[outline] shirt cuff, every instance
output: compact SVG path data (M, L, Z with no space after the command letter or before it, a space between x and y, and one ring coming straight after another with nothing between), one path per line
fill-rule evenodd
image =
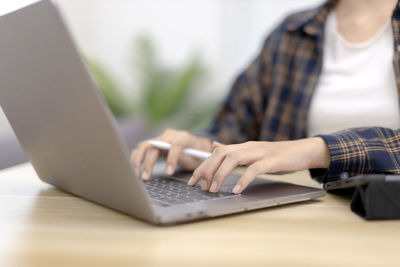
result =
M318 169L310 170L312 177L320 183L324 183L340 179L341 173L347 172L351 175L362 173L367 165L367 157L365 148L363 142L357 138L353 138L350 133L340 133L329 135L316 135L324 140L328 147L330 156L330 164L328 169Z

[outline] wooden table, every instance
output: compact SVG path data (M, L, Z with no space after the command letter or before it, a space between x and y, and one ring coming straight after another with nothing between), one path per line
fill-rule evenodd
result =
M328 195L321 199L300 204L294 204L176 226L157 227L62 192L40 181L37 177L30 164L24 164L0 172L0 266L172 266L351 266L400 266L400 221L387 221L367 222L351 212L349 208L349 198L332 195ZM308 171L289 175L271 177L276 179L314 186L319 186L309 178Z

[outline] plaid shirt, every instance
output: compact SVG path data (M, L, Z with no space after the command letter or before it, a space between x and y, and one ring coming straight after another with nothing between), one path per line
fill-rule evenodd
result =
M269 36L264 43L261 53L252 63L235 81L229 94L225 100L209 131L214 138L224 143L239 143L251 140L277 141L282 140L292 140L306 137L307 118L311 100L314 91L322 68L322 51L324 39L324 27L327 16L334 6L329 1L314 9L293 14L286 18ZM349 129L327 135L320 135L328 146L330 153L330 167L326 170L312 170L312 174L319 182L325 182L337 178L341 172L347 172L351 175L371 173L393 173L400 174L400 131L379 127ZM400 60L399 56L400 44L400 9L397 4L392 17L392 23L396 48L394 53L393 64L396 76L397 87L400 88Z

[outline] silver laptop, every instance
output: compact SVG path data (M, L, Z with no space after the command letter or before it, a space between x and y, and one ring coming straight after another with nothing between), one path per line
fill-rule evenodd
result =
M229 176L220 193L214 194L201 191L198 187L191 188L185 185L188 175L183 174L172 177L159 175L147 183L142 182L135 173L134 167L129 160L129 154L116 130L115 122L81 58L56 6L50 0L42 0L0 17L0 103L22 146L41 180L67 192L155 224L170 224L195 220L307 200L320 197L326 194L324 190L261 179L256 179L239 197L230 193L239 176L233 175Z

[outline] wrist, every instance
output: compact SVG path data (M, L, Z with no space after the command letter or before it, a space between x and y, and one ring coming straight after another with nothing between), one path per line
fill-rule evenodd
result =
M320 137L311 137L313 138L309 138L311 153L309 168L310 169L325 169L329 168L330 162L330 156L328 147L324 140Z

